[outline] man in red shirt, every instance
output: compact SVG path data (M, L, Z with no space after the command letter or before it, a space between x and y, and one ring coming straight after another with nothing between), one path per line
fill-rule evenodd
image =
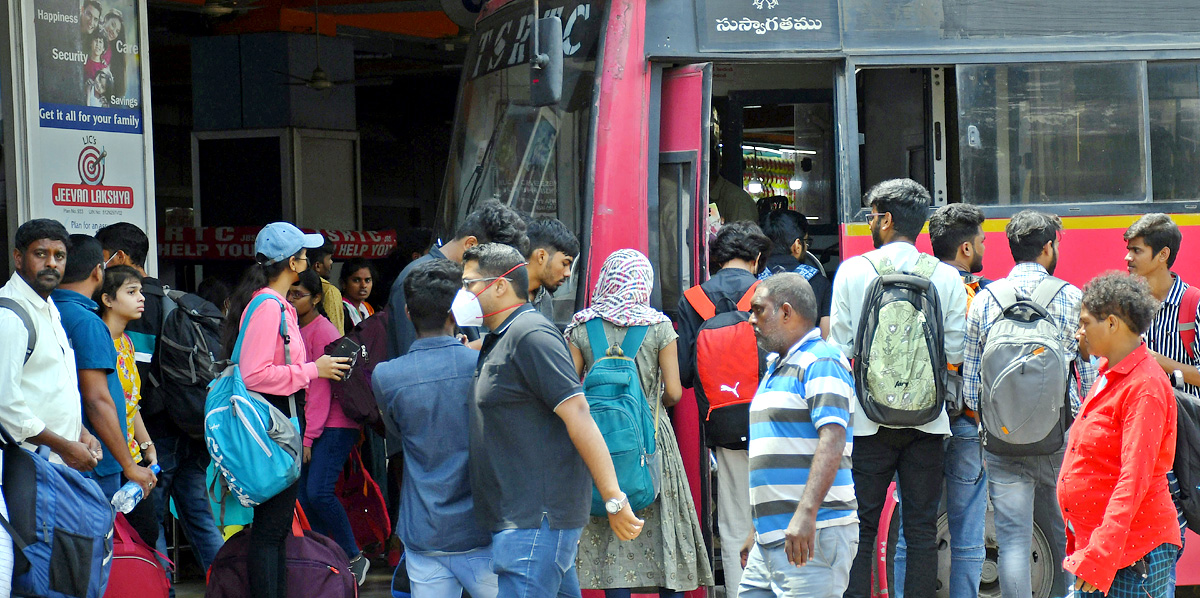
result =
M1170 384L1141 338L1155 316L1159 305L1143 279L1112 273L1093 279L1084 289L1078 336L1094 356L1101 357L1100 373L1073 426L1058 482L1058 496L1067 530L1067 554L1063 567L1077 577L1075 587L1090 598L1105 596L1120 598L1162 598L1170 590L1170 571L1182 544L1176 514L1164 477L1174 461L1176 430L1176 405Z

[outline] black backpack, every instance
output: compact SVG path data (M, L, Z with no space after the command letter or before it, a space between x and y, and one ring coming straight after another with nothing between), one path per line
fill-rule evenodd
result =
M1177 428L1176 451L1173 469L1180 488L1179 501L1189 529L1200 534L1200 400L1180 389L1178 384L1174 391L1177 407Z
M151 364L151 382L166 411L174 423L193 439L203 440L205 407L209 384L229 365L229 360L223 353L220 342L220 329L224 315L215 305L197 295L164 287L163 323Z

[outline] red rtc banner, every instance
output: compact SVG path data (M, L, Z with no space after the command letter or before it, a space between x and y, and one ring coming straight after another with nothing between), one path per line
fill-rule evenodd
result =
M158 249L160 258L207 260L252 260L255 254L254 248L255 238L262 227L167 227L158 230ZM357 257L374 259L386 257L397 245L397 236L395 230L379 231L314 230L303 229L307 232L317 232L323 234L334 246L335 258L342 259Z

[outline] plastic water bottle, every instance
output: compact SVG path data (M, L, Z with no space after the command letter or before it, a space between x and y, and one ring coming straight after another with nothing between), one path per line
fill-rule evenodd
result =
M111 503L115 510L126 515L143 499L144 495L142 488L139 484L131 480L125 483L112 498ZM160 466L156 463L150 466L150 470L157 476L161 471Z

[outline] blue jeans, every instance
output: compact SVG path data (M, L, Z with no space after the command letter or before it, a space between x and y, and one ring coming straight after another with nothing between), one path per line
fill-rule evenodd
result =
M156 518L161 526L167 507L168 498L173 499L182 530L192 550L203 569L207 571L223 543L223 538L216 525L206 494L205 473L209 460L209 455L203 443L186 436L156 438L155 445L159 464L161 469L156 486L151 493ZM167 554L165 536L160 532L155 546L162 554Z
M575 563L582 528L559 530L550 529L548 519L544 516L540 528L504 530L493 534L493 569L498 577L499 595L505 598L581 598Z
M335 485L351 451L360 436L359 429L343 428L325 428L320 436L314 440L311 452L311 461L302 467L299 489L299 499L315 531L330 536L343 550L350 560L360 554L347 513L335 494Z
M496 598L498 594L498 583L496 574L492 570L492 548L488 546L463 553L451 554L422 554L415 551L406 552L406 563L412 598L441 598L461 595L464 589L474 598Z
M809 561L803 566L792 565L787 559L784 543L780 542L770 547L755 543L751 551L738 588L738 598L841 598L848 585L851 566L858 549L859 531L857 523L818 529L814 541L815 549Z
M1052 455L1023 457L1003 457L988 453L986 457L989 479L989 491L993 505L998 553L999 580L1002 598L1028 598L1032 593L1030 561L1036 495L1040 494L1047 498L1056 496L1056 482L1063 458L1063 450ZM1066 553L1065 527L1059 509L1049 509L1047 514L1051 519L1051 529L1043 529L1046 540L1056 545L1060 555ZM1066 588L1071 586L1070 576L1066 573ZM1061 596L1060 589L1051 594ZM1056 563L1056 569L1061 569L1061 565Z
M949 584L949 595L955 598L977 598L982 570L985 559L985 526L987 503L987 479L981 456L978 426L970 416L959 416L951 421L951 435L946 441L944 468L946 485L947 517L950 534L951 565ZM897 598L903 598L907 550L903 529L903 511L901 508L901 529L894 559L894 573L895 587L891 589Z

